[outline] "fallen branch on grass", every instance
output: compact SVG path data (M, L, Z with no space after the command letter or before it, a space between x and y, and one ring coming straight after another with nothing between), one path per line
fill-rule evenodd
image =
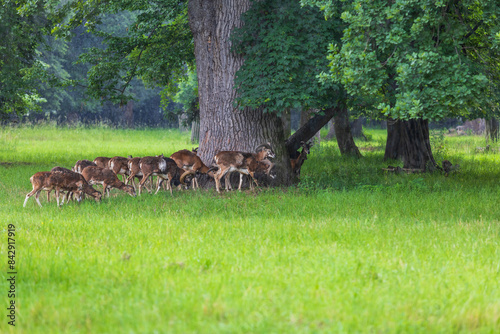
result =
M409 173L407 174L416 173L422 173L425 171L422 169L404 168L400 167L388 166L388 168L383 168L381 169L387 172L393 172L398 174L404 172Z

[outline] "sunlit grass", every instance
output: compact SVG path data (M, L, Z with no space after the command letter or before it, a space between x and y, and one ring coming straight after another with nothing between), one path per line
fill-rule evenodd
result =
M0 166L0 214L4 233L8 223L15 223L18 273L16 302L19 308L16 328L11 328L5 319L0 322L0 332L25 333L150 333L157 332L202 333L386 332L391 333L496 332L500 331L500 256L499 159L498 145L493 145L490 153L475 152L475 146L486 146L481 137L445 137L440 158L461 164L461 171L448 177L441 174L394 175L383 172L383 130L370 130L371 142L358 141L360 147L378 147L374 150L362 150L364 157L359 160L341 157L334 141L315 146L302 171L302 182L291 188L217 194L212 190L165 193L133 198L116 190L100 204L90 201L57 208L54 201L48 204L42 195L42 209L31 199L23 209L24 196L32 189L28 178L36 171L50 169L55 163L70 167L77 159L116 155L169 154L181 148L191 148L188 135L166 130L140 130L25 128L13 129L1 128L0 139L5 145L0 152L0 161L15 163ZM0 288L3 305L7 305L6 264L6 244L2 241L0 249L4 259Z
M11 128L2 128L0 135L0 141L4 144L0 148L0 161L39 163L54 163L74 165L75 161L81 159L94 159L97 153L101 156L141 156L164 153L166 155L175 152L177 147L192 147L188 136L181 136L179 130L152 129L146 130L121 130L106 128L59 128L51 126L33 128L29 127Z

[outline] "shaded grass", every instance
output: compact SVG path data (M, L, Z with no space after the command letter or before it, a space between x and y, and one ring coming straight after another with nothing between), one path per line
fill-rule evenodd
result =
M14 223L17 229L18 265L18 325L15 330L0 321L0 332L41 333L263 332L426 332L495 332L500 329L499 250L498 155L466 153L462 142L446 138L447 158L462 165L462 171L447 178L438 173L430 175L393 175L382 172L381 150L366 152L360 161L339 156L334 143L328 142L314 148L302 171L302 181L297 187L217 195L213 190L142 196L136 199L113 190L113 197L98 204L88 201L57 209L54 202L39 209L32 200L22 209L23 196L30 190L29 176L37 170L50 170L53 161L70 164L80 158L76 152L51 147L52 161L37 161L50 153L34 154L32 150L16 144L16 156L4 155L5 161L26 161L34 165L0 166L0 210L4 225ZM131 139L143 138L142 147L153 155L162 149L190 147L187 136L169 132L158 140L150 130L126 133ZM130 154L127 148L142 145L124 139L94 151L76 136L70 146L73 150L87 152L89 159L113 150L122 155ZM60 138L68 130L53 129L52 138ZM374 141L358 145L376 146L379 132L373 131ZM97 135L112 130L88 129ZM5 243L1 243L1 254L7 253ZM0 291L6 291L6 283L1 283ZM41 136L36 128L32 135Z

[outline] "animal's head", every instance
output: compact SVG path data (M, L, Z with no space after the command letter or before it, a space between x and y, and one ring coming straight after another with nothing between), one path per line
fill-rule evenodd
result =
M83 192L88 195L92 197L98 202L100 201L102 196L101 192L98 191L93 188L90 184L87 184L83 186Z
M269 172L269 174L268 174L271 179L275 179L277 175L276 168L272 168Z
M78 190L74 191L73 194L75 197L77 201L77 202L81 202L83 199L84 193L80 187L79 186Z
M263 158L274 158L275 156L275 154L270 143L268 141L267 143L260 145L255 149L256 153L264 152L263 154Z
M125 185L123 188L124 191L133 197L136 197L136 192L133 186L129 185Z
M303 141L302 140L301 145L303 149L302 153L306 154L307 156L310 152L311 143L307 143Z
M100 202L102 197L102 193L96 190L94 190L94 193L93 191L92 195L94 198L96 202Z
M183 181L184 181L184 184L188 184L188 185L192 183L192 181L195 176L194 174L190 174L188 175L187 175Z

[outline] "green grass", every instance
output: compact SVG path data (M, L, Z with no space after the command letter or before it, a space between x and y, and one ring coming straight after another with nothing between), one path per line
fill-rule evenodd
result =
M371 142L358 142L364 156L361 160L340 157L335 142L325 142L314 148L302 171L302 183L287 189L273 189L217 195L214 190L175 192L173 198L165 192L155 196L146 194L136 199L115 190L112 197L99 204L88 200L58 208L41 196L44 207L40 209L32 198L23 209L24 196L32 189L28 179L35 171L48 170L56 164L69 167L78 159L117 155L170 154L179 149L192 147L187 134L162 130L137 130L34 128L0 128L0 161L13 163L0 165L0 216L2 220L2 265L0 289L5 312L8 304L6 228L9 223L16 225L17 296L17 321L15 329L8 326L6 316L0 323L0 333L303 333L326 332L443 333L468 332L491 333L500 331L500 215L498 182L500 155L496 144L492 153L475 153L475 146L486 146L480 137L445 137L437 156L461 164L461 171L448 177L438 173L421 175L395 175L383 173L383 151L384 131L370 130Z

